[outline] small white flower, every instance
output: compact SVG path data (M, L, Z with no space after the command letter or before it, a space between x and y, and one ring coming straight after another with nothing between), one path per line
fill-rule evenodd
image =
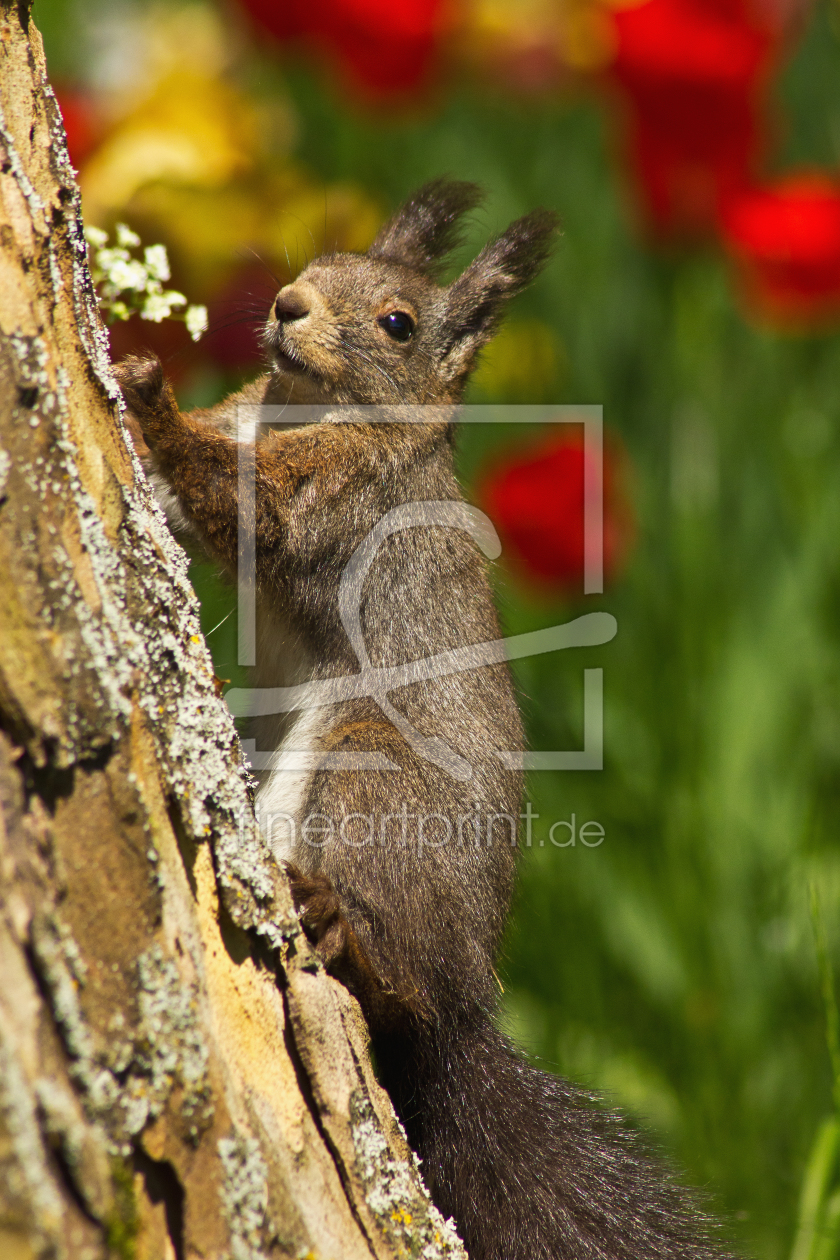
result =
M158 323L169 317L170 312L170 308L168 303L165 299L162 294L152 294L146 300L141 310L141 318Z
M187 308L185 315L185 321L187 329L193 341L198 341L201 337L203 333L207 331L208 323L208 313L206 305L192 305Z
M141 318L159 323L170 316L173 307L186 304L187 300L185 296L175 291L168 291L160 293L153 293L148 296L140 312Z
M101 229L93 226L87 226L85 229L85 236L88 242L96 248L102 248L107 242L108 238L108 234Z
M116 226L116 235L118 246L125 248L131 248L139 246L141 243L140 237L123 223L118 223Z
M112 247L105 249L98 249L96 256L97 265L106 273L112 265L118 261L125 262L129 261L130 256L127 250Z
M124 302L119 301L115 301L109 305L109 309L113 316L118 319L123 321L127 320L131 317L132 311Z
M118 291L133 290L137 292L142 292L146 290L149 277L145 266L141 262L131 259L126 260L117 258L112 261L110 266L105 268L108 283Z
M166 248L164 244L156 244L145 248L144 252L145 266L150 276L159 281L165 281L169 279L171 274Z

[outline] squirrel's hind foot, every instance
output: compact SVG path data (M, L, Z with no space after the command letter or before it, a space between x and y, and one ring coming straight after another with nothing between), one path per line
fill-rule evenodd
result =
M304 930L329 972L341 981L359 1001L372 1031L391 1029L401 1026L406 1019L423 1012L415 995L400 995L380 977L362 943L342 910L340 899L328 877L320 873L307 875L291 862L284 864L289 878L292 897Z

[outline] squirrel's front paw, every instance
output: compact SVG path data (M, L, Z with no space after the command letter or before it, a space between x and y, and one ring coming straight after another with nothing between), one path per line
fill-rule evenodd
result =
M303 928L327 967L335 964L347 952L349 925L342 912L340 901L329 880L324 874L306 875L292 863L286 863L293 901Z
M126 422L135 440L140 436L153 449L155 445L155 439L179 420L180 416L171 388L165 376L159 358L150 355L144 358L130 355L114 366L114 373L123 395L127 409Z
M154 408L159 401L165 386L165 378L160 360L155 356L142 357L130 355L114 366L114 373L123 393L127 405L131 410L139 412Z

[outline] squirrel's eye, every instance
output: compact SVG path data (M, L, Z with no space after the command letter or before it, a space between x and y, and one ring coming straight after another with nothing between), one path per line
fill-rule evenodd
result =
M413 334L414 328L414 322L408 314L397 310L379 318L378 323L390 337L399 342L407 342Z

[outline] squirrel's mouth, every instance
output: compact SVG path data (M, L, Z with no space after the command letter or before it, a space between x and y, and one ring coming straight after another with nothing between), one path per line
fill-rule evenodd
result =
M277 367L283 372L291 374L303 374L308 372L307 366L302 359L298 357L294 351L291 352L282 350L278 347L274 347L272 353Z
M273 359L277 368L283 373L291 375L315 375L295 346L289 343L283 336L279 328L269 324L264 333L263 343Z
M270 348L277 367L283 372L297 375L310 373L310 369L297 349L280 338L272 338L273 343Z

